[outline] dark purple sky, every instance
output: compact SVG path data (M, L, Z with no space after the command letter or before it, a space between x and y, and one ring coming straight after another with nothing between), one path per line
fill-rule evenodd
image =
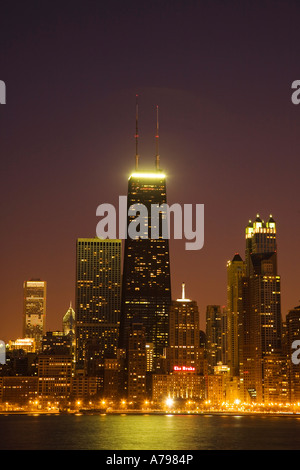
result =
M168 175L168 203L205 204L205 246L199 252L185 251L184 241L170 242L173 298L180 297L180 283L186 281L186 295L198 301L203 329L206 304L226 304L226 262L238 251L244 256L244 227L258 213L265 219L272 213L278 225L279 272L282 277L282 315L300 302L300 203L299 198L300 108L291 103L291 83L300 77L300 5L298 1L139 1L9 1L0 4L0 77L7 85L7 104L0 108L1 204L1 279L0 338L7 341L22 336L23 281L36 276L48 282L47 330L61 329L62 318L75 293L75 238L94 236L97 222L96 209L100 203L117 203L118 195L126 195L128 176L134 166L135 94L139 93L141 165L150 168L154 165L155 141L155 106L160 106L160 143L161 165Z

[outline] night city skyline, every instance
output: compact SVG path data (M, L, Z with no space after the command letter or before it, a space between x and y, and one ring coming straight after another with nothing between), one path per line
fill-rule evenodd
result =
M297 449L300 408L300 200L299 196L300 152L299 126L300 120L300 3L296 0L227 1L219 0L108 1L94 0L15 0L0 5L0 173L1 203L0 413L2 449L27 449L170 450L191 449L182 456L196 459L195 449ZM183 237L176 239L173 222L168 240L164 236L165 213L154 219L149 209L164 203L193 209L193 228L190 216L182 220ZM116 209L116 235L102 238L101 212L107 203ZM200 249L194 249L184 231L185 223L195 230L195 206L204 217L204 235L196 230ZM141 232L136 234L135 214L128 212L130 205L143 205ZM108 454L110 465L119 454Z
M183 243L170 241L173 292L175 297L179 294L181 282L185 280L190 297L198 301L203 328L206 305L213 303L224 305L226 300L226 264L236 252L244 254L244 226L259 213L264 220L272 213L278 224L279 267L282 278L282 315L299 303L299 210L297 198L299 108L291 103L291 85L298 74L297 3L266 2L264 9L259 1L226 7L219 2L162 3L139 7L112 2L107 6L94 2L74 2L70 10L66 1L58 12L51 2L34 3L31 10L19 1L17 12L9 5L2 6L2 76L7 88L7 104L1 107L2 201L2 246L5 246L1 282L4 295L1 312L3 340L20 336L22 328L22 286L24 281L37 276L48 283L47 330L60 328L62 318L74 296L74 254L77 237L95 235L97 205L104 202L115 204L117 196L126 194L126 182L134 164L134 95L140 95L140 143L141 165L152 168L155 151L155 106L160 106L160 142L161 164L168 177L168 202L205 203L205 247L197 253L185 252ZM52 261L54 254L60 261L60 271Z

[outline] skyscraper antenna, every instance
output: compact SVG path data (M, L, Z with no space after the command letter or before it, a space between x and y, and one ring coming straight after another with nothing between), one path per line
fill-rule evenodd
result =
M157 105L157 110L156 127L156 169L159 170L159 122L158 111L158 107Z
M185 284L183 281L182 286L182 300L185 300Z
M136 147L135 164L135 169L138 170L139 159L138 150L138 136L139 138L138 131L138 95L136 95L136 131L135 135Z

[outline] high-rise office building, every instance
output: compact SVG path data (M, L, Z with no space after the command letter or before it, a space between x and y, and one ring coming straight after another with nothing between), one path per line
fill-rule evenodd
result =
M193 370L197 373L199 373L200 363L200 343L199 336L200 332L199 325L199 312L197 302L185 297L185 285L183 282L182 287L182 297L171 303L169 322L169 344L166 355L167 361L167 368L170 373L180 369Z
M253 223L250 219L245 231L246 245L245 257L246 259L246 275L249 276L253 273L253 255L258 254L267 254L276 253L277 249L276 236L276 224L272 216L272 214L266 223L260 217L258 213Z
M207 361L208 371L211 375L214 372L214 368L218 363L222 361L222 313L220 305L208 305L206 311L206 337L207 357Z
M153 374L152 379L152 397L155 402L160 402L167 397L175 398L194 399L203 399L205 395L205 387L202 349L200 343L199 312L197 302L186 297L185 292L185 283L182 283L182 297L171 302L169 321L169 345L166 349L166 363L165 372Z
M33 279L24 282L23 289L24 296L23 309L23 338L34 338L36 345L36 350L40 349L43 335L45 334L46 326L46 282L39 279Z
M229 327L230 325L228 312L226 307L222 305L221 312L221 360L220 362L228 367L227 365L229 362L229 331Z
M249 395L259 400L264 400L264 365L266 355L276 355L280 354L282 343L281 339L282 333L280 278L277 272L276 224L272 216L265 223L258 214L254 222L250 221L246 228L246 275L242 282L242 311L241 338L243 351L241 356L242 362L240 370Z
M259 319L261 340L261 351L263 355L270 353L281 348L282 321L281 316L281 306L280 277L277 272L277 255L276 232L276 225L274 220L271 215L269 219L265 224L258 215L252 227L248 225L246 229L246 239L248 258L248 271L253 287L252 306L258 314Z
M230 369L230 376L239 376L239 322L241 318L239 314L241 295L241 280L245 274L245 264L240 255L236 253L231 261L228 261L227 266L227 310L226 308L227 316L227 347L228 349L226 362Z
M288 363L285 355L281 349L271 354L266 354L263 358L262 362L263 374L263 399L265 403L278 403L285 404L289 402Z
M147 386L146 378L147 366L146 344L145 337L145 329L143 325L139 324L132 324L129 332L128 351L128 399L132 400L135 402L140 402L146 398Z
M69 308L63 317L63 331L64 335L68 335L70 334L75 336L75 312L73 309L71 304L70 304Z
M121 241L117 240L93 238L79 238L77 242L76 290L76 321L75 325L76 345L76 370L85 369L95 375L103 373L104 357L112 357L116 356L119 328L121 292Z
M75 312L70 302L70 304L69 308L63 317L63 335L64 335L67 342L69 343L71 352L72 353L74 362L75 362L75 350L76 346L75 327Z
M286 320L286 354L287 360L289 367L289 375L288 375L290 395L290 401L293 403L300 401L300 366L297 361L293 360L292 356L300 347L293 347L293 343L300 340L300 306L296 306L287 313Z
M61 406L66 404L70 397L72 378L72 356L68 354L51 353L51 354L43 353L38 356L38 398L42 405L49 402L55 402L60 404Z
M168 318L171 299L171 289L169 251L169 239L164 235L163 227L166 220L166 213L163 209L156 221L151 215L151 209L166 204L166 176L159 168L159 158L157 149L156 156L156 166L154 172L141 172L138 168L138 152L136 147L136 170L130 176L128 180L128 195L127 204L128 210L133 206L138 209L140 204L147 210L131 215L128 211L127 226L128 232L135 222L140 227L140 233L129 233L125 241L120 332L120 348L126 349L128 345L130 326L134 323L144 324L146 342L153 344L153 363L155 368L158 360L163 353L164 348L168 345Z

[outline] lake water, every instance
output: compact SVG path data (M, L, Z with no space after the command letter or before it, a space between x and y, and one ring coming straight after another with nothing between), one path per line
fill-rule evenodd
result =
M37 416L21 415L0 415L0 450L7 450L147 450L282 450L295 450L300 449L300 417L292 416L251 416L201 415L163 415L159 416L151 415L59 415L41 415Z

